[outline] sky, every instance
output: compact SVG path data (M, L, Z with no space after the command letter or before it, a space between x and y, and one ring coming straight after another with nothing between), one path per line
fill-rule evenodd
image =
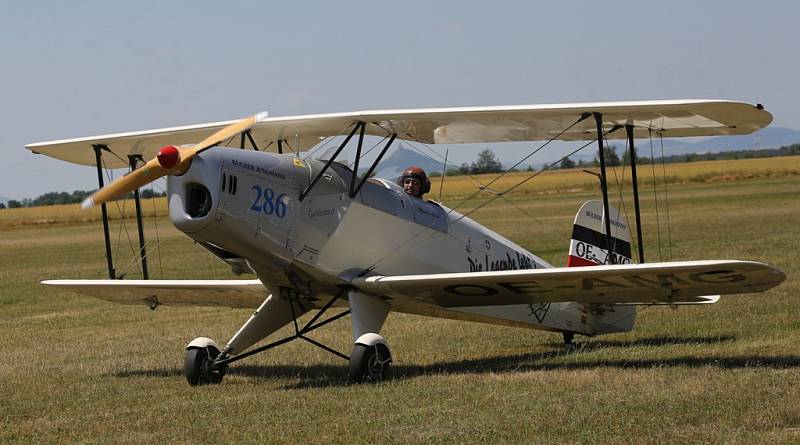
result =
M773 126L800 129L800 94L797 88L800 65L800 41L796 34L800 3L787 1L603 1L540 2L526 1L278 2L256 1L80 1L0 1L0 93L0 146L4 161L0 167L0 196L17 199L32 198L46 192L97 188L96 170L33 154L23 147L26 143L232 119L267 109L272 116L378 109L695 98L729 99L762 104L774 115ZM520 153L495 150L503 161L513 163ZM459 163L475 155L467 152L454 158Z

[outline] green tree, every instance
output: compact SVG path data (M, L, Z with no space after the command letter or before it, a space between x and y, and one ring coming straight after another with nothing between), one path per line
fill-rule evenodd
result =
M610 167L621 166L621 161L616 151L616 147L612 145L610 146L604 146L604 154L606 165Z
M576 167L576 163L570 159L566 158L561 161L560 166L559 168L564 169L571 169Z
M166 196L166 192L162 193L156 192L151 189L143 189L145 190L141 190L140 197L143 199L150 199L150 198Z
M620 159L616 152L616 146L605 146L603 152L605 160L606 167L613 167L621 165ZM592 162L591 166L599 166L599 161L598 157L595 157Z
M474 174L489 173L496 173L502 171L502 165L496 158L495 154L489 149L483 149L478 155L477 161L472 163L470 167L470 173Z

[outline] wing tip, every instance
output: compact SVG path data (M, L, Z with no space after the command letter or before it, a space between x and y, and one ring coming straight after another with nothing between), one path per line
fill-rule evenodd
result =
M94 199L93 201L92 197L87 197L81 204L81 209L84 210L92 208L95 206Z

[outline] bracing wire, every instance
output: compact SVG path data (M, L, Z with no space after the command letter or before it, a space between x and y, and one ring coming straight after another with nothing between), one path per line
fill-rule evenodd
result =
M519 206L511 200L504 196L501 196L501 199L515 208L535 222L541 225L546 225L542 221L536 218Z
M657 228L657 240L659 256L659 260L663 262L662 249L660 227L660 217L658 203L658 197L656 177L655 166L655 160L653 146L652 130L648 130L650 142L651 166L653 184L653 188L655 208Z
M410 135L406 135L413 138L409 140L405 140L411 148L415 150L418 153L437 163L441 160L447 167L449 165L458 168L458 166L449 162L442 155L431 148L425 143L417 139ZM485 187L483 183L471 174L466 174L467 177L477 184L477 185L481 190ZM435 159L418 148L415 144L419 144L419 145L435 155L439 158L439 160Z
M569 153L553 163L547 165L540 170L528 176L528 177L502 192L494 192L494 196L488 200L455 219L453 223L459 221L499 198L503 198L505 194L509 193L530 180L559 164L564 160L595 143L598 139L593 139ZM428 228L424 228L414 234L391 252L385 255L366 268L362 274L365 274L373 270L389 258L406 248L414 242L421 242L426 240L431 236L438 233ZM423 238L418 237L428 231L428 236ZM448 214L454 210L450 209ZM608 132L616 130L613 129Z
M379 140L369 148L369 149L362 153L361 157L358 159L362 160L363 159L371 152L385 141L388 139L389 135L385 135Z
M540 170L535 172L516 184L501 192L495 192L495 196L457 218L454 222L457 222L504 195L511 192L529 181L559 164L564 160L596 142L596 139L586 143L553 163L547 165ZM448 213L453 212L455 208L453 208Z
M115 202L120 213L120 232L118 236L116 249L118 254L121 235L121 231L124 226L127 238L132 251L135 251L126 226L124 222L124 206L120 211L118 200L115 201ZM106 171L106 176L110 183L113 179L112 170L105 165L105 160L101 157L102 168ZM152 198L153 206L154 223L156 230L157 242L158 240L158 230L155 205L154 197ZM120 161L124 163L126 162L123 158L116 153L110 150L106 151L111 154ZM158 251L159 265L161 272L161 276L163 279L163 269L161 263L161 253L159 248ZM131 263L130 261L123 269L123 271L127 271L130 267ZM141 273L143 273L137 261L136 263L137 269ZM148 248L149 242L145 242L144 249ZM140 247L139 252L139 256L142 257L142 250ZM137 259L135 255L131 261L136 261ZM155 184L151 184L151 191L155 186ZM160 245L160 240L156 245L156 246ZM144 255L145 259L150 255Z
M672 250L671 229L670 220L669 203L667 190L668 188L666 172L664 151L663 138L663 134L659 132L660 145L661 151L662 171L664 186L665 211L666 215L667 225L667 252L669 255L669 260L672 261Z
M618 191L619 199L617 206L622 208L623 215L625 216L626 223L628 228L628 232L630 235L630 220L623 194L623 190L625 174L625 170L627 165L625 158L625 153L629 153L628 152L628 143L626 139L626 150L623 154L622 165L622 169L621 173L622 181L617 175L616 168L612 168L617 186ZM631 247L633 244L631 238ZM633 256L633 252L631 252L631 256ZM613 250L609 252L615 252Z
M335 136L331 136L322 141L322 143L318 144L309 151L303 159L303 160L309 160L313 155L332 142ZM349 123L341 128L336 134L337 136L343 134L353 123ZM300 146L296 148L297 151L291 150L294 152L299 153ZM287 143L288 146L288 140Z
M623 155L623 161L622 182L624 186L625 170L626 166L628 165L628 161L633 162L637 162L633 158L635 155L631 149L626 138L626 152L628 155L628 160L626 161ZM629 229L629 233L632 226L630 222L629 214L623 200L623 207L627 225ZM633 240L633 236L631 235L631 258L633 258L633 249L634 245ZM636 230L639 230L638 226ZM641 258L638 260L641 261ZM619 194L622 195L622 193ZM638 238L637 241L638 244Z
M124 230L131 252L135 255L136 249L135 249L129 232L125 223L125 207L127 200L123 198L123 205L121 208L118 200L113 201L117 209L119 216L119 221L120 227L118 233L117 242L115 247L117 255L119 254L120 248L122 231ZM101 157L102 168L105 170L107 179L108 179L109 183L113 182L113 173L112 169L106 167L105 162ZM123 270L123 275L125 275L129 266L126 266ZM137 264L137 269L141 274L141 267ZM116 153L115 156L122 160Z
M570 125L548 140L520 160L511 167L507 169L471 195L452 208L451 211L459 207L474 197L486 188L497 181L512 170L547 146L579 123L589 117L592 114L586 113Z
M151 199L153 210L153 221L155 230L156 238L156 247L159 266L160 278L162 279L164 278L162 260L160 247L161 241L160 243L159 235L157 219L157 214L155 202L155 193L153 192ZM155 190L155 183L151 183L151 191Z

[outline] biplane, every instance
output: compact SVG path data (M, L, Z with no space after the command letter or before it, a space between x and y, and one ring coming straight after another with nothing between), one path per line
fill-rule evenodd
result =
M351 380L382 380L394 356L380 331L390 311L561 332L568 346L576 334L591 336L632 330L638 305L708 304L727 294L763 292L781 283L786 275L775 267L755 261L719 260L644 263L633 141L653 136L676 137L749 134L769 124L773 117L760 105L718 100L653 101L369 111L277 117L261 113L239 120L27 144L28 150L69 162L96 166L100 188L86 200L83 207L102 206L109 280L49 280L42 283L122 304L171 305L212 305L256 310L222 347L208 337L189 341L183 370L190 385L220 383L231 363L300 338L348 360ZM442 203L407 195L394 179L373 174L395 139L426 145L526 141L582 141L599 149L601 198L584 203L575 217L566 267L555 267L528 250ZM169 214L172 224L240 274L253 274L257 279L225 280L193 280L117 279L113 269L105 207L108 201L134 191L138 203L138 188L166 176ZM633 262L631 229L618 210L609 204L603 145L607 139L626 139L631 154L639 259ZM353 348L349 356L308 337L308 333L348 314L351 320ZM379 152L365 172L359 168L365 137L379 137ZM101 168L131 168L129 173L104 186ZM257 346L260 342L292 322L295 334ZM320 159L310 155L322 141L333 141L334 152ZM353 166L340 161L345 147L356 150ZM317 311L303 326L297 320L310 311Z

